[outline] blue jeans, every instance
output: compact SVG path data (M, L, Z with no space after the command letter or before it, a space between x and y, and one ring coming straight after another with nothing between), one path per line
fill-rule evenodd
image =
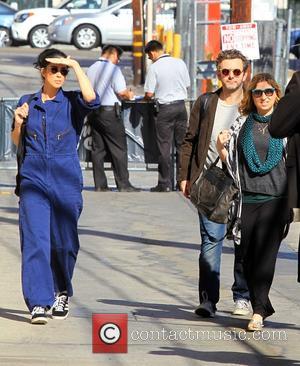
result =
M214 305L218 303L219 299L220 279L220 271L221 259L223 240L219 241L215 243L210 240L207 233L214 238L222 238L226 232L226 224L219 224L211 221L204 216L199 214L200 231L201 239L201 249L199 257L199 299L201 304L205 300L211 301ZM245 299L249 300L249 294L245 278L243 272L242 256L238 254L235 258L234 267L234 276L235 280L232 287L234 300L241 299Z

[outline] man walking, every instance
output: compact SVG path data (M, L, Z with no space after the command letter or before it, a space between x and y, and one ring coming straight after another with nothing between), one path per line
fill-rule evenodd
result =
M243 84L246 78L246 71L248 67L248 61L243 54L236 50L221 51L216 60L218 78L223 86L215 92L200 96L194 104L191 112L188 129L181 147L181 156L180 187L184 195L189 198L190 194L190 188L200 175L218 156L216 145L217 136L221 130L229 128L238 115L238 108L243 96ZM222 238L226 231L226 225L213 222L199 212L199 217L201 240L201 250L199 258L199 296L200 304L195 311L197 315L205 317L214 317L216 309L216 305L219 300L220 276L220 269L223 240L212 242L210 238ZM240 248L236 246L235 251L234 276L235 280L232 288L235 307L233 314L238 315L246 315L249 311L249 292L243 272L242 256L240 252Z
M172 177L171 164L171 157L170 153L174 137L176 150L176 179L178 183L179 162L178 153L186 132L187 122L187 113L184 100L187 98L187 89L190 85L190 80L187 68L185 64L182 60L174 58L169 55L164 53L162 44L155 40L148 42L145 48L145 52L153 63L149 68L146 78L144 87L146 99L150 99L155 98L158 110L155 124L156 130L157 143L159 152L158 167L158 185L150 189L151 192L169 192L172 186L171 181Z
M270 133L273 137L280 138L288 137L288 150L286 162L288 182L288 197L289 207L300 209L300 110L299 106L300 96L300 71L296 71L293 75L286 89L286 94L279 102L272 116L272 118L268 128L269 128ZM300 238L299 236L298 257L298 282L300 282Z
M112 166L117 187L120 192L131 192L140 190L131 185L129 180L127 150L127 146L125 129L121 117L121 99L129 100L133 98L133 92L127 89L125 79L120 69L117 65L123 52L121 48L112 45L108 45L102 48L102 54L98 61L91 65L87 71L87 74L95 90L99 94L101 102L100 108L92 112L89 116L89 122L92 128L92 154L93 172L95 187L95 191L110 191L104 169L104 158L107 153L110 155Z

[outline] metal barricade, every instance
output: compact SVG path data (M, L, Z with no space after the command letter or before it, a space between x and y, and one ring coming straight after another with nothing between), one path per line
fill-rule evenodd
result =
M15 154L16 150L11 140L11 127L13 116L13 112L16 107L18 99L14 98L1 98L0 101L0 161L3 161L15 159Z
M149 164L158 164L158 151L155 132L155 125L154 106L152 102L140 101L128 101L123 103L123 120L126 132L127 139L128 161L132 163L142 163L145 170L149 169ZM0 98L0 161L12 161L15 167L16 155L16 149L11 140L11 127L13 116L13 112L16 107L18 99L12 98ZM90 154L92 147L91 129L89 125L85 123L83 129L80 140L78 152L81 162L91 163ZM171 154L172 158L173 174L173 189L175 186L175 152L173 147ZM187 101L186 106L189 113L193 101ZM110 162L108 156L106 162Z

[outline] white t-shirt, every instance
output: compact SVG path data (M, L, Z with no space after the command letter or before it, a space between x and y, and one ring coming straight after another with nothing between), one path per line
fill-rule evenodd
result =
M190 85L190 80L188 71L186 65L183 60L171 57L165 54L161 56L152 64L150 66L147 73L144 87L144 91L147 92L154 93L158 102L162 104L178 100L185 100L187 97L187 89Z
M211 163L215 161L218 156L216 145L218 135L221 131L225 129L229 129L239 115L238 108L238 104L231 105L227 104L219 98L218 100L217 107L215 115L213 128L210 143L206 160L204 168L207 169ZM219 160L218 165L221 166L221 162Z

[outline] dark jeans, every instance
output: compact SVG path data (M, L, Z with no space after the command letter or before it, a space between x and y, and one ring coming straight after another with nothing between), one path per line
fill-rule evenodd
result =
M287 207L287 203L285 199L275 199L262 203L253 203L243 204L242 208L241 229L241 249L243 253L244 261L244 271L248 284L253 312L259 314L264 318L273 314L274 310L269 298L269 293L273 280L276 260L285 226L289 217L289 211Z
M201 304L205 300L211 301L214 305L218 303L219 299L220 281L220 273L221 259L223 240L216 243L211 242L206 232L207 231L212 238L221 238L225 235L226 229L226 225L213 222L209 220L204 216L200 219L200 213L199 216L201 241L201 249L199 259L199 300ZM235 281L233 287L233 294L234 300L241 299L249 300L249 295L247 286L243 271L243 265L241 261L242 257L240 255L235 257L234 268L234 275ZM204 230L204 225L206 230Z
M89 115L89 122L92 127L92 151L91 155L93 166L93 173L95 185L96 188L107 188L107 180L104 169L104 162L106 154L109 154L112 163L112 167L117 187L122 188L128 187L130 185L129 180L127 151L127 145L125 129L121 118L116 117L115 110L110 111L98 109Z
M176 179L178 182L179 166L179 150L185 135L187 126L187 113L184 101L175 104L165 105L161 105L156 120L156 129L157 143L159 152L158 165L158 170L159 174L158 181L158 185L165 187L171 187L171 180L172 176L171 165L171 150L174 138L176 150Z

